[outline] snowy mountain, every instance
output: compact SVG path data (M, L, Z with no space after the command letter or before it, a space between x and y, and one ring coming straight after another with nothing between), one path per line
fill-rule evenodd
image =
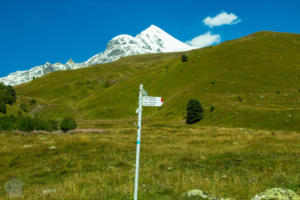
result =
M165 52L171 52L186 51L191 50L197 48L188 45L178 40L167 33L158 27L153 25L150 26L150 27L143 31L135 37L128 35L120 35L115 37L108 42L107 47L105 51L95 55L84 62L80 63L76 63L71 59L64 64L60 63L56 63L52 64L48 62L46 64L34 67L27 71L19 71L12 73L5 77L1 78L0 77L0 81L7 85L11 85L13 86L28 82L36 78L55 71L62 70L68 70L77 69L90 66L96 64L112 62L120 58L132 55Z

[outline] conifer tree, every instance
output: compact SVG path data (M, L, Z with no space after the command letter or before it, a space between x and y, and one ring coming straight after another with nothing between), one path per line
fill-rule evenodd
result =
M203 111L204 111L199 101L195 99L190 99L187 105L187 114L186 121L188 124L192 124L197 122L201 120L203 117Z

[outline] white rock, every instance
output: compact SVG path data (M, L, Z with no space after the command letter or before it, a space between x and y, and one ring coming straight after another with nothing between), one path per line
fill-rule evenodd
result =
M278 188L274 188L267 190L261 193L256 195L252 200L299 200L300 198L294 191L288 189Z
M56 190L54 189L45 189L47 190L43 190L42 194L43 192L43 195L51 194L52 193L56 193Z
M201 190L195 189L193 190L192 190L186 193L185 196L190 197L198 197L202 199L213 200L217 200L219 199L215 197L205 193Z
M27 145L23 145L23 148L32 148L34 146L30 145L26 144Z
M41 138L39 139L44 141L49 139L45 137L44 137L39 137Z
M55 146L51 146L50 145L49 150L54 150L58 148Z

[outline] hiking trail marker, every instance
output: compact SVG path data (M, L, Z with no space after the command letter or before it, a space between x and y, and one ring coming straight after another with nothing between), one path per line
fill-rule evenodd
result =
M142 117L142 107L144 106L161 107L163 103L163 99L160 97L154 97L148 96L148 94L143 88L143 84L140 84L139 93L139 100L137 112L138 113L138 117L137 136L137 141L136 156L135 175L134 195L134 200L138 200L138 184L139 168L140 148L141 133Z

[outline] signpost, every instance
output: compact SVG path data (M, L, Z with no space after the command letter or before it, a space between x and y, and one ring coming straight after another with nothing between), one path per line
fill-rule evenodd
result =
M145 106L151 106L158 107L162 106L163 102L163 101L161 97L152 97L148 96L147 92L143 89L143 85L141 83L139 90L139 102L137 111L138 115L137 137L137 144L136 155L135 176L134 195L134 200L137 200L138 198L138 185L139 167L140 147L141 134L142 116L142 107Z

